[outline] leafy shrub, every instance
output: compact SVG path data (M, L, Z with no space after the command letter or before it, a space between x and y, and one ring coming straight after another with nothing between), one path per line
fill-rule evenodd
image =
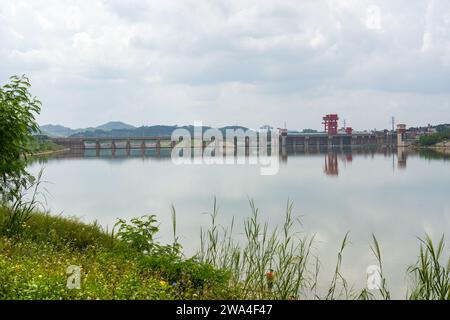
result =
M30 86L29 79L24 76L20 77L14 76L10 78L10 83L0 87L0 201L3 202L5 197L9 197L10 190L17 190L20 185L26 185L30 176L26 170L26 155L28 152L27 146L29 141L32 137L32 133L40 131L35 118L40 112L41 102L37 99L33 97L29 91Z
M117 238L126 243L139 252L150 255L161 254L166 254L179 255L181 248L175 240L174 245L161 245L153 240L159 229L156 225L157 221L155 215L146 215L139 218L132 218L128 224L126 220L120 219L114 226L119 228L116 234Z
M131 223L127 223L126 220L120 219L118 221L114 226L119 228L116 234L118 238L127 243L138 251L141 252L152 252L155 246L154 239L155 234L159 231L159 228L155 225L157 221L155 215L148 215L140 218L135 218L131 219Z

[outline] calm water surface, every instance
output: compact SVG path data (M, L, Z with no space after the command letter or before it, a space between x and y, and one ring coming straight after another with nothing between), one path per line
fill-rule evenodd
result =
M271 176L261 176L259 165L175 165L163 153L159 158L151 151L143 158L138 151L131 158L119 153L113 158L110 152L104 150L99 158L90 152L80 156L60 156L48 159L40 159L29 166L33 173L45 167L44 178L47 182L47 207L52 213L78 217L87 222L95 220L111 228L117 218L130 218L147 214L156 214L161 224L160 242L170 242L172 238L170 208L172 204L177 208L178 234L187 254L193 254L199 249L200 229L209 225L208 213L212 208L215 195L220 206L219 222L227 226L234 216L237 222L236 239L242 238L242 222L250 213L248 199L253 199L261 211L261 217L273 226L280 225L283 220L287 199L294 200L294 212L302 221L301 231L316 235L315 251L322 261L320 281L324 287L331 281L340 243L346 232L350 231L350 245L343 254L343 274L357 290L365 286L367 266L376 263L369 249L372 232L376 235L380 243L389 287L395 298L403 298L406 293L406 268L418 255L418 242L416 237L428 232L435 240L444 233L450 234L450 160L433 154L366 150L304 153L291 153L281 162L278 174Z

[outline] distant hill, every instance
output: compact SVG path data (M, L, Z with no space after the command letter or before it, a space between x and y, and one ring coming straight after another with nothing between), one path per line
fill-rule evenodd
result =
M153 126L145 126L133 129L115 129L107 131L103 130L88 131L75 133L70 137L119 137L117 138L126 137L132 137L155 136L171 136L174 130L179 129L185 129L193 135L195 127L191 125L187 126L178 126L158 125ZM237 126L227 126L218 129L224 134L227 129L238 129L247 130L248 128ZM203 131L208 129L211 127L203 127Z
M99 126L94 129L98 130L102 130L106 131L111 130L118 130L129 129L133 129L137 128L133 126L119 121L113 121Z
M174 126L164 125L144 126L137 128L131 125L118 121L114 121L93 128L73 129L59 125L45 125L40 127L43 134L52 137L131 137L154 136L171 136L173 131L179 128L186 129L192 134L194 133L194 126L191 125L183 126L172 125ZM227 126L218 129L224 134L227 129L231 129L235 130L238 129L247 130L248 128L240 126ZM208 129L211 127L203 127L203 131Z
M59 125L55 125L49 124L40 127L42 134L44 134L53 137L67 137L76 133L76 131L70 128Z
M145 127L125 129L98 130L98 129L91 131L84 131L72 134L70 137L121 137L144 136L168 136L178 127L174 126L162 126L158 125L158 126Z
M78 134L82 133L102 131L121 130L125 129L130 130L135 129L135 127L131 125L118 121L109 122L104 124L97 127L93 127L76 129L71 129L71 128L59 125L54 125L50 124L41 126L40 128L42 133L51 137L67 137Z

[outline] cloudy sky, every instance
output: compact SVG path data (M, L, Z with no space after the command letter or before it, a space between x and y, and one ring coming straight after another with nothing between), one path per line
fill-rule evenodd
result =
M121 120L135 125L166 124L185 124L200 120L209 125L239 124L254 127L267 123L283 127L285 120L289 128L321 128L321 115L328 113L337 113L356 129L389 128L391 116L410 125L450 122L450 0L322 0L269 1L263 0L205 0L201 1L141 0L79 0L0 0L0 83L5 83L11 74L27 74L33 83L32 93L43 101L43 110L38 122L80 127L96 125L112 120Z

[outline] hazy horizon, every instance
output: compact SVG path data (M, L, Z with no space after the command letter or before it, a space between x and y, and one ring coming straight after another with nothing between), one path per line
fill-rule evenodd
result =
M176 126L180 127L189 126L194 126L194 123L178 124L169 124L161 123L149 124L137 125L119 120L113 120L102 123L92 126L73 127L65 126L64 124L56 123L50 123L40 124L40 127L49 126L60 126L68 128L75 130L82 129L95 128L112 123L122 123L126 125L130 125L136 128L144 127L161 126L166 126L171 127ZM227 124L220 126L211 126L216 128L231 127L235 126L239 127L243 127L251 129L257 129L265 125L270 125L270 123L264 124L258 127L251 127L239 124ZM288 128L290 130L300 130L304 129L307 130L313 128ZM445 123L435 123L430 125L433 126L447 124ZM425 124L427 125L409 126L407 127L425 127L429 124ZM392 129L387 127L383 128L376 129L381 131L386 129L387 130ZM323 126L316 131L324 131ZM203 126L208 127L210 126L203 123ZM275 125L271 127L276 128ZM365 130L371 130L369 128Z

